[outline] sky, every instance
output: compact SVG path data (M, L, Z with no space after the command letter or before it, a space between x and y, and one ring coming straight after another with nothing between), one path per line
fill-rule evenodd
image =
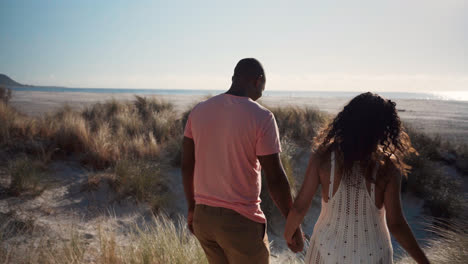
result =
M91 88L209 89L222 90L229 88L234 67L238 60L247 57L257 58L264 65L267 81L266 89L277 90L433 92L440 91L468 91L468 0L316 1L220 1L194 1L54 0L0 0L0 73L6 74L18 82L28 84Z

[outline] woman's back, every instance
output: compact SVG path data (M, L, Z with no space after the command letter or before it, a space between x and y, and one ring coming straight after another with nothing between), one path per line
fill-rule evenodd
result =
M302 186L288 215L284 236L288 244L294 245L293 235L305 216L320 185L322 186L322 210L312 236L306 262L313 263L392 263L392 252L389 231L405 250L419 263L430 263L417 242L403 214L400 197L402 176L407 174L410 168L404 159L413 153L417 154L401 124L395 103L372 93L363 93L352 99L314 140L314 150L311 155ZM338 155L336 160L334 150Z
M363 168L356 162L347 175L342 174L343 169L335 158L335 152L331 152L329 166L324 166L330 169L319 170L320 180L322 187L322 211L314 228L314 232L310 241L310 247L306 257L306 263L392 263L392 249L390 237L385 218L385 209L383 205L383 198L385 190L385 182L383 177L376 177L379 170L379 163L375 162ZM366 182L366 174L373 180Z

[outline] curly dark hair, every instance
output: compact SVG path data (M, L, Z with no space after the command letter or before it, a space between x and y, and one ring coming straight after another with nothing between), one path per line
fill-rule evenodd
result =
M350 171L353 165L357 161L370 161L380 151L392 160L396 166L406 176L411 167L404 162L404 157L411 153L416 153L416 151L412 146L409 138L402 125L396 109L396 104L390 100L385 99L376 94L368 92L359 95L352 99L315 140L316 148L319 153L327 152L333 149L337 150L343 162L345 172Z

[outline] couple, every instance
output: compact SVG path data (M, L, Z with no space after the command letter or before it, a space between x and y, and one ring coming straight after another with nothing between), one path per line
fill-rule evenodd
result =
M182 162L183 185L188 205L188 227L199 241L210 263L268 263L270 255L265 216L260 208L261 172L263 168L269 193L278 208L287 219L284 235L289 248L294 252L302 252L304 245L303 234L300 225L319 186L322 194L322 210L314 229L306 257L306 263L392 263L392 249L389 231L413 258L419 263L429 262L417 243L403 215L400 200L401 175L406 173L409 168L403 161L404 155L413 150L409 139L403 130L393 102L370 93L362 94L351 100L316 141L301 190L293 203L289 185L279 157L281 150L278 128L273 114L267 109L255 102L262 95L266 80L262 65L256 59L248 58L240 60L234 70L231 88L226 92L196 105L189 115L184 132Z

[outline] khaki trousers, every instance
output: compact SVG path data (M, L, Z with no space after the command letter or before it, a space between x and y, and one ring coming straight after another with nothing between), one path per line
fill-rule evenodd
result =
M268 264L270 255L268 238L265 224L255 222L247 218L232 210L219 207L212 207L205 205L196 205L193 220L193 225L194 233L201 245L205 253L210 264L221 264L225 263L236 264L246 264L250 263L261 264Z

